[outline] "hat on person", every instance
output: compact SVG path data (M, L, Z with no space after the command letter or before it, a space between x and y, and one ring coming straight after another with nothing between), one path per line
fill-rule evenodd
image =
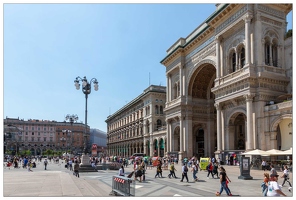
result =
M276 174L271 174L270 177L278 177L280 175Z

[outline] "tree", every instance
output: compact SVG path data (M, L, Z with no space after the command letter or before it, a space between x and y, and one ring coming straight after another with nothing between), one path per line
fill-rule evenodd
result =
M289 29L285 36L285 40L286 39L290 37L292 37L292 29Z

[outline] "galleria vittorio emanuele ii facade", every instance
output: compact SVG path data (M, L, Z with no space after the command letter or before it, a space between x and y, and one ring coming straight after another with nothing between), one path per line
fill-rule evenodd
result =
M161 111L155 111L156 105L159 110L159 103L154 101L159 98L151 97L149 106L144 100L141 106L133 107L134 110L146 114L133 118L133 111L114 114L107 118L108 148L109 154L129 156L136 152L143 152L150 156L155 155L161 156L176 155L180 159L185 157L220 156L224 159L228 155L233 153L237 154L255 149L268 150L273 149L286 150L291 148L293 140L292 131L292 37L287 34L287 27L286 16L292 9L292 4L216 4L216 11L207 18L204 22L185 38L181 38L173 44L167 51L167 56L161 62L166 69L167 84L163 102L163 116L157 115ZM129 134L137 120L142 121L143 131L138 134ZM120 134L127 135L125 140L117 140ZM151 112L146 117L147 109L147 104ZM125 121L125 119L135 119L130 121Z

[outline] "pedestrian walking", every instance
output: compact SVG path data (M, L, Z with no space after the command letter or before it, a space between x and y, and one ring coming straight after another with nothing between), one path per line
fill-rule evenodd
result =
M177 178L175 174L175 171L177 171L174 166L174 162L171 162L170 167L170 174L168 176L169 178L174 177L172 178Z
M27 165L28 172L34 172L31 170L32 166L31 160L28 161L28 167Z
M264 173L264 178L262 183L261 184L263 196L267 196L267 192L269 179L269 174L268 173Z
M47 170L47 166L48 162L46 158L44 161L44 168L45 166L44 170Z
M120 165L122 166L120 167L118 176L125 176L124 171L124 165Z
M226 172L226 171L222 166L218 169L220 169L220 182L221 186L220 187L220 191L216 193L216 196L220 196L222 193L224 189L225 191L226 192L228 196L232 196L232 195L228 186L227 185L227 181L231 182L231 181L227 175Z
M270 174L277 174L276 170L275 169L273 163L271 166Z
M282 185L279 186L282 187L283 187L286 181L288 183L291 188L292 186L289 180L289 171L287 165L285 165L284 168L283 175L282 173L281 178L284 178ZM289 189L290 191L290 188Z
M207 177L209 180L209 176L211 173L212 177L213 178L214 178L213 171L213 165L211 161L209 161L209 163L206 168L207 172L208 171Z
M69 165L69 170L72 171L73 171L73 167L72 164L73 164L71 159L70 158L68 163Z
M218 164L216 161L213 165L213 173L212 173L214 177L216 175L217 178L219 178L218 168Z
M268 187L267 196L278 196L282 195L285 196L287 195L283 193L280 186L277 181L278 181L278 176L280 175L275 174L271 174L270 177L270 179L268 183Z
M76 159L74 166L74 172L75 176L79 178L79 169L80 167L77 160Z
M195 163L197 162L193 162L192 169L191 171L193 172L193 181L198 181L198 177L196 175L198 171L198 167L200 167Z
M158 176L160 179L161 172L162 174L161 163L159 162L156 168L156 173L155 178Z
M262 160L261 167L262 165L262 170L264 170L265 172L266 166L266 161L264 160Z
M183 182L184 176L186 178L187 182L189 182L188 179L187 173L188 171L187 163L185 162L184 161L182 168L182 180L181 178L180 182Z

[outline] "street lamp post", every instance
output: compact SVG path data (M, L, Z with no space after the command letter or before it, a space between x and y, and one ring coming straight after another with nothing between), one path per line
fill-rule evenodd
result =
M80 167L86 166L86 167L90 166L89 162L89 158L87 156L87 118L87 100L88 96L91 92L91 83L94 83L94 90L97 91L98 91L98 82L96 78L92 78L88 83L87 77L86 79L85 75L83 79L78 76L74 81L76 89L79 90L80 88L79 80L80 81L82 82L82 91L85 95L85 103L85 122L84 141L84 146L83 153L81 161Z
M72 153L72 151L73 137L72 139L73 135L72 133L73 131L73 123L77 121L78 120L78 116L75 114L76 115L72 114L73 115L67 114L65 118L65 120L70 122L71 126L71 132L70 130L71 134L70 145L70 150L71 152L69 153Z

